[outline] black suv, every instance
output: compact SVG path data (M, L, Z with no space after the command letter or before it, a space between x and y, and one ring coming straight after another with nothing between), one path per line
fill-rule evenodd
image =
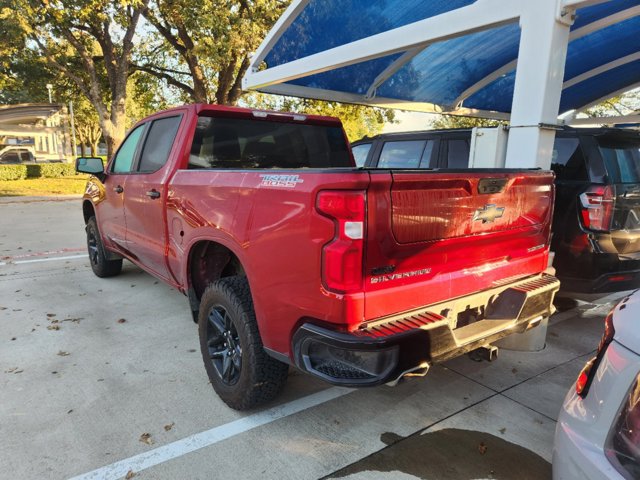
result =
M595 129L578 129L566 128L556 133L551 169L556 173L556 198L551 249L555 252L554 264L564 292L598 293L640 288L640 132L629 130L601 128ZM360 140L351 146L358 166L369 168L404 169L459 169L468 168L471 134L470 129L385 134Z

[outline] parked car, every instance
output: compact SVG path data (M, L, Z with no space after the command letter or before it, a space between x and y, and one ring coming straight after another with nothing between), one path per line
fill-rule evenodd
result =
M566 128L556 133L551 168L556 174L556 197L551 250L555 252L554 265L563 290L571 292L596 293L628 290L640 287L640 132L620 129L578 129ZM357 165L369 168L402 169L468 169L472 130L468 129L385 134L355 142L352 146Z
M23 147L9 146L4 148L0 149L0 164L10 164L33 163L35 162L35 155L32 147Z
M202 355L213 389L231 408L246 409L270 400L281 390L291 364L332 384L359 387L395 382L407 374L425 374L430 365L488 345L504 336L534 328L553 312L552 300L560 282L547 272L553 197L553 174L534 170L489 170L473 173L411 171L400 173L362 171L356 167L339 119L194 104L159 113L136 124L104 171L100 159L78 159L77 170L95 175L87 185L83 205L91 267L98 277L118 275L124 257L186 294L199 328Z
M640 317L640 291L636 291L617 305L605 319L605 331L598 347L596 356L587 363L566 398L557 422L553 458L553 480L612 480L619 479L636 480L640 478L640 329L637 322Z

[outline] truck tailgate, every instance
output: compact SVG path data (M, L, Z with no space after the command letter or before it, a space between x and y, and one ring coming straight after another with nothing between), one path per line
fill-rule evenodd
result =
M554 190L552 173L526 170L467 170L463 172L433 172L399 171L372 173L372 182L368 194L368 240L365 264L366 318L371 319L488 289L518 278L541 273L547 267L548 249ZM393 305L388 302L389 289L396 289Z

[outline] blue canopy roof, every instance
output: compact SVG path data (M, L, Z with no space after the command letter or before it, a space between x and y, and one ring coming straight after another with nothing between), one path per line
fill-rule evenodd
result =
M520 28L516 20L511 23L438 42L413 51L402 52L291 80L279 86L279 92L326 99L326 92L343 93L353 100L371 104L371 98L382 98L406 102L418 102L438 105L447 110L455 110L461 107L486 111L509 113L511 109L520 39ZM571 29L560 112L580 109L592 103L640 85L640 0L613 0L577 9L577 17ZM309 0L278 33L261 56L268 69L384 32L473 4L475 0ZM618 18L616 22L606 22L610 18Z

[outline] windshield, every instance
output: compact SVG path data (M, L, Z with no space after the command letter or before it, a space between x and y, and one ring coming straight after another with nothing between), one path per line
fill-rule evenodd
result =
M640 139L620 139L600 138L598 141L600 151L602 155L609 179L610 183L640 183Z

